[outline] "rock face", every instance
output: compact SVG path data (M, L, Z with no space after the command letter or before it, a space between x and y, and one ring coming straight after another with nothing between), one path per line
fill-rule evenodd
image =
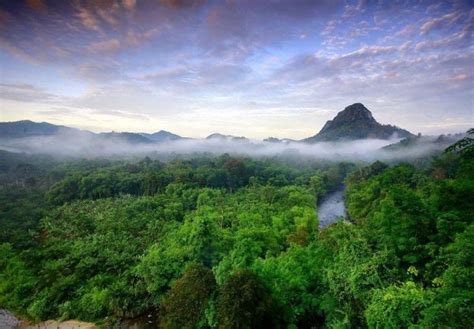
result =
M0 328L3 329L14 329L18 327L20 323L20 321L10 312L6 310L2 309L0 309Z
M404 138L414 136L406 130L390 125L383 125L377 122L373 117L371 112L361 103L356 103L347 107L342 111L338 113L334 119L327 122L318 134L302 141L308 142L331 141L364 139L368 138L381 139L388 139L392 137Z
M38 323L30 323L27 321L17 319L14 314L4 309L0 309L0 329L61 329L98 329L98 327L93 323L78 321L74 320L62 321L58 321L50 320Z
M85 322L73 320L63 321L59 321L50 320L42 322L36 324L22 323L15 329L98 329L98 326L92 323Z

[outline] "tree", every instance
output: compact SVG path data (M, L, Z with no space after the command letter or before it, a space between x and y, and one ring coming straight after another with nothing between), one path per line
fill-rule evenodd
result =
M433 280L438 287L436 290L435 303L428 309L424 313L425 318L423 322L424 327L445 327L468 328L472 326L474 315L474 222L464 232L457 235L455 241L444 249L445 256L441 259L449 264L442 276Z
M237 272L230 277L220 289L217 301L217 315L219 328L226 329L269 328L275 328L276 324L276 314L272 313L273 305L270 293L257 276L250 269L245 269Z
M310 185L314 192L317 198L318 198L322 196L326 193L326 189L325 178L322 172L321 171L317 171L314 175L310 177Z
M208 268L201 265L194 264L190 266L184 273L182 277L175 282L164 298L161 304L161 316L160 327L170 329L190 329L200 327L199 323L203 321L203 317L204 311L211 296L214 291L216 284L212 271Z
M321 304L324 292L326 288L323 282L323 276L324 274L322 256L317 244L314 243L306 247L295 245L289 248L286 252L282 253L276 257L268 257L264 259L258 259L252 268L258 276L264 281L269 288L274 302L278 306L278 310L286 324L304 328L318 327L322 325L324 320Z
M424 289L413 282L409 281L399 286L390 286L384 289L375 290L370 304L365 311L365 315L369 328L403 328L424 327L419 325L423 317L423 311L432 303L433 297L433 293Z
M472 128L467 131L467 136L450 146L446 149L446 152L456 152L466 156L471 157L474 155L474 128Z
M326 268L324 280L328 286L322 307L326 315L326 320L330 327L350 327L359 328L364 326L365 322L363 313L369 301L371 292L374 289L383 287L391 276L387 268L391 263L386 251L375 253L371 250L370 245L359 227L341 222L331 227L322 238L322 247L327 250L326 261Z
M229 187L231 191L237 188L247 184L250 176L246 167L245 163L243 159L234 159L232 158L224 163L224 168L227 172L228 176L228 180Z
M4 243L0 245L0 306L8 308L13 311L16 311L24 314L27 306L32 302L34 294L33 293L37 279L28 267L13 250L10 244Z

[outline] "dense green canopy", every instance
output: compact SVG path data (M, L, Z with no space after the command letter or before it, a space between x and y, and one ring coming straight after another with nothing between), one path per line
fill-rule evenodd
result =
M380 162L369 165L290 160L283 158L252 159L225 155L217 157L204 156L180 157L162 162L148 158L137 160L61 160L37 156L16 155L3 152L0 165L0 226L0 306L32 319L73 318L111 325L127 319L153 319L151 326L166 328L428 328L449 327L468 328L474 321L474 163L471 152L449 152L432 159L427 166L419 167L406 163L389 166ZM319 230L316 209L317 199L340 186L344 181L346 186L346 200L350 222L341 222Z

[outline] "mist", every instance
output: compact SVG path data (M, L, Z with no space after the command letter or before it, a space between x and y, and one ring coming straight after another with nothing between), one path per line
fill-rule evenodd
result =
M165 142L133 143L118 137L110 137L106 138L86 132L79 132L61 131L57 134L50 136L40 136L10 139L0 139L0 149L12 152L18 152L32 154L47 154L60 157L119 157L124 158L131 157L150 156L154 158L163 158L170 154L189 155L203 153L215 155L225 154L255 157L264 157L279 156L295 158L308 158L333 161L361 161L368 162L377 160L388 161L398 161L428 156L445 148L449 143L433 143L434 138L402 148L385 147L397 143L401 139L394 138L389 140L375 139L368 139L338 142L321 142L312 144L293 141L275 142L227 138L205 139L183 139Z

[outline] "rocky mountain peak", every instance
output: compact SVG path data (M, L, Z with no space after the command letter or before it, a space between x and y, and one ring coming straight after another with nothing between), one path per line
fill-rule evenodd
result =
M308 142L327 141L348 140L363 139L367 138L388 139L394 137L398 137L402 138L406 137L413 136L410 132L391 125L383 125L377 122L372 115L372 114L362 103L354 103L338 113L333 120L326 121L326 123L318 134L304 140Z

